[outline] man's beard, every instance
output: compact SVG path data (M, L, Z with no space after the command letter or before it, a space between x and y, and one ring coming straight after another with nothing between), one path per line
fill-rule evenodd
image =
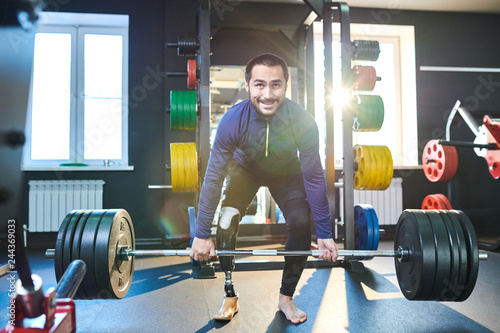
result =
M278 97L267 99L260 99L256 101L252 98L250 94L249 93L249 97L252 105L258 115L264 118L270 118L274 116L281 107L283 105L283 101L281 101ZM268 115L263 112L260 108L259 106L259 102L261 102L265 104L269 103L273 103L275 102L279 103L275 111L272 115Z

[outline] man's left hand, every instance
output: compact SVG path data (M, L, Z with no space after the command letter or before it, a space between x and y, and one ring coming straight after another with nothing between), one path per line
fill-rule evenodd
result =
M326 250L318 257L321 259L328 261L336 261L336 260L338 256L336 243L334 242L332 238L328 238L330 239L317 239L318 249L321 250Z

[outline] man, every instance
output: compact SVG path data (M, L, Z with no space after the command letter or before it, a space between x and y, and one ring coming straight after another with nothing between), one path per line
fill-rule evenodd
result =
M267 186L284 215L288 232L285 250L309 250L311 241L310 211L315 221L318 247L325 252L319 257L329 261L337 259L337 248L332 238L330 216L324 176L318 151L318 131L316 123L309 113L299 105L285 98L288 78L288 69L284 60L274 54L261 54L248 62L245 73L246 89L249 94L249 99L233 106L223 117L219 123L200 196L196 233L190 253L193 259L203 261L214 255L214 244L211 238L211 225L220 197L223 182L227 175L227 181L222 202L216 238L218 249L224 250L235 249L239 223L260 186ZM285 257L278 307L292 323L301 323L307 319L307 315L296 307L292 298L308 257ZM230 320L238 310L238 295L234 289L231 273L234 268L234 257L220 257L221 268L226 272L225 295L221 308L214 318L218 320Z

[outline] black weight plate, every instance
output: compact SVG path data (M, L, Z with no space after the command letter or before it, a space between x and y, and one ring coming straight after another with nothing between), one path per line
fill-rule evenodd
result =
M425 210L423 211L429 220L434 234L434 239L436 251L436 270L433 289L428 299L437 301L441 300L441 294L447 290L447 285L449 281L451 266L451 250L448 231L443 220L437 211L431 210Z
M458 301L466 288L466 283L468 275L468 266L467 244L465 239L465 235L457 215L448 211L447 215L450 219L455 229L457 236L459 246L458 248L460 256L459 268L459 272L457 276L457 282L453 281L453 288L455 291L455 301Z
M443 220L448 231L451 250L451 265L450 276L445 289L441 295L441 301L455 301L460 295L462 291L459 287L458 281L459 281L461 265L460 240L457 231L453 222L447 210L439 210L438 212Z
M62 247L62 272L64 272L72 261L71 256L73 240L75 232L76 227L78 224L80 219L86 211L84 210L78 210L69 221L64 240Z
M96 246L95 251L94 265L96 270L95 274L99 289L98 298L123 298L127 293L132 281L135 258L131 257L129 261L120 261L117 255L121 247L128 246L135 248L135 241L132 221L128 213L122 209L115 209L106 211L100 223L95 242Z
M467 280L465 284L465 289L461 296L456 301L465 301L469 297L473 290L475 286L477 280L479 265L479 253L476 235L475 231L471 222L467 215L461 211L455 210L450 211L457 215L463 230L467 247L468 269Z
M96 298L99 290L97 285L97 281L95 275L94 259L95 255L95 240L97 232L101 219L104 214L105 210L94 210L88 218L82 233L80 245L80 259L86 262L87 272L81 283L81 287L84 291L85 295L90 299Z
M54 259L54 265L56 280L59 281L63 274L64 274L62 256L65 236L68 228L69 223L77 211L74 210L67 214L60 226L57 237L56 241Z
M85 211L79 220L76 226L74 231L74 235L72 245L71 258L71 262L77 259L81 259L80 253L81 243L81 239L86 223L92 212L92 210L85 210ZM88 297L83 288L82 285L80 285L75 295L75 298L88 299Z
M433 233L429 221L422 211L416 210L405 210L400 216L396 228L396 233L394 245L396 251L399 247L408 248L409 252L409 261L400 261L395 257L395 269L401 291L408 300L425 300L429 297L434 283L436 266L436 257Z

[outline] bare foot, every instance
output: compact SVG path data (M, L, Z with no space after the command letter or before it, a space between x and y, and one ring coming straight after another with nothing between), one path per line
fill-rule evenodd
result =
M279 302L278 306L279 310L283 312L288 320L295 324L303 323L307 318L307 314L297 308L293 301L291 297L280 294L279 297Z

